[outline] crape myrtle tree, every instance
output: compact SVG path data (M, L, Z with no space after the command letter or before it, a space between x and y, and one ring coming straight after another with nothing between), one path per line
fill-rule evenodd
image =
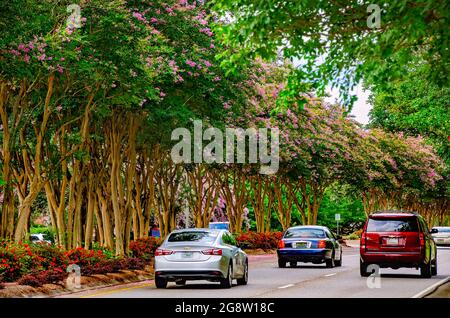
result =
M57 231L57 242L68 248L83 245L89 247L95 235L102 245L115 249L118 256L125 253L132 228L135 237L147 236L150 214L156 212L165 236L173 227L174 200L177 194L173 169L178 169L167 158L167 132L198 116L217 118L220 114L224 101L231 98L228 80L214 64L215 46L204 9L198 3L134 1L80 1L81 13L80 26L67 21L66 7L69 3L61 2L56 5L46 1L28 4L44 16L25 24L27 10L22 11L19 3L15 2L3 13L7 17L16 16L21 23L8 31L2 41L0 61L1 65L2 173L2 191L6 197L2 210L2 237L12 237L18 242L25 237L28 230L31 206L39 191L45 191L53 226ZM19 202L17 214L14 207Z

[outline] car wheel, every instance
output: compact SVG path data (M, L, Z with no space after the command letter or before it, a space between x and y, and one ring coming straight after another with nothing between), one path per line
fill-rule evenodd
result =
M437 274L437 257L436 257L432 264L431 271L432 276L436 276Z
M159 288L163 289L167 287L167 280L164 278L156 276L155 278L155 282L156 288L161 289Z
M240 285L247 285L248 281L248 261L247 261L244 267L244 274L242 278L237 279L237 284Z
M431 261L427 264L422 264L420 267L420 274L422 278L431 278L432 274L432 270Z
M342 251L340 252L340 256L339 260L335 261L336 268L337 267L338 267L342 266Z
M372 274L367 271L368 265L368 264L363 262L360 259L360 276L363 277L368 277Z
M186 281L187 280L184 279L176 281L176 285L181 286L182 286L186 285Z
M335 267L335 254L333 250L331 258L327 260L326 261L326 266L327 268L331 268Z
M286 263L288 263L284 260L279 258L278 260L278 264L279 268L284 268L286 267Z
M220 283L223 289L224 288L231 288L232 286L232 267L231 263L228 267L228 269L227 276L225 278L221 279Z
M297 262L293 261L292 261L290 262L289 263L290 267L294 267L292 268L297 267Z

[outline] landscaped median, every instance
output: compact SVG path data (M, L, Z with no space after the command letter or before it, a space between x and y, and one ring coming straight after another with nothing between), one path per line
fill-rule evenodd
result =
M162 241L153 237L135 240L130 243L129 256L118 258L108 249L96 246L88 250L80 247L73 249L67 250L59 246L46 243L30 244L7 242L0 242L0 297L19 297L49 295L54 295L95 288L135 282L153 279L153 261L154 253ZM235 236L237 243L250 255L274 254L279 240L283 237L283 232L269 232L265 233L247 232ZM69 288L66 283L69 274L67 270L71 265L79 265L81 273L81 289Z
M0 242L0 297L17 297L36 294L51 294L68 291L66 284L66 280L69 275L67 270L70 265L79 265L81 273L81 288L96 286L109 285L144 280L153 278L152 264L154 252L160 244L161 240L153 238L145 238L130 242L130 256L118 258L110 250L98 247L88 250L81 247L69 250L65 250L59 246L45 243L35 244L29 244L6 242Z

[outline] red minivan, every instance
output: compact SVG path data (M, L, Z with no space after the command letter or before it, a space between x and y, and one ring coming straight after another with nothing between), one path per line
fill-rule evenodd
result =
M366 222L361 236L360 247L360 275L367 278L371 273L367 271L370 264L378 265L382 268L390 268L397 269L402 267L406 267L419 269L422 277L429 278L433 275L437 275L437 252L436 245L429 231L425 221L418 213L406 211L379 211L371 214Z

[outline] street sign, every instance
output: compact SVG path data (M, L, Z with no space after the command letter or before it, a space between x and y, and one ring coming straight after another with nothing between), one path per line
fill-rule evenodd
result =
M335 219L336 221L340 221L340 214L335 214Z

